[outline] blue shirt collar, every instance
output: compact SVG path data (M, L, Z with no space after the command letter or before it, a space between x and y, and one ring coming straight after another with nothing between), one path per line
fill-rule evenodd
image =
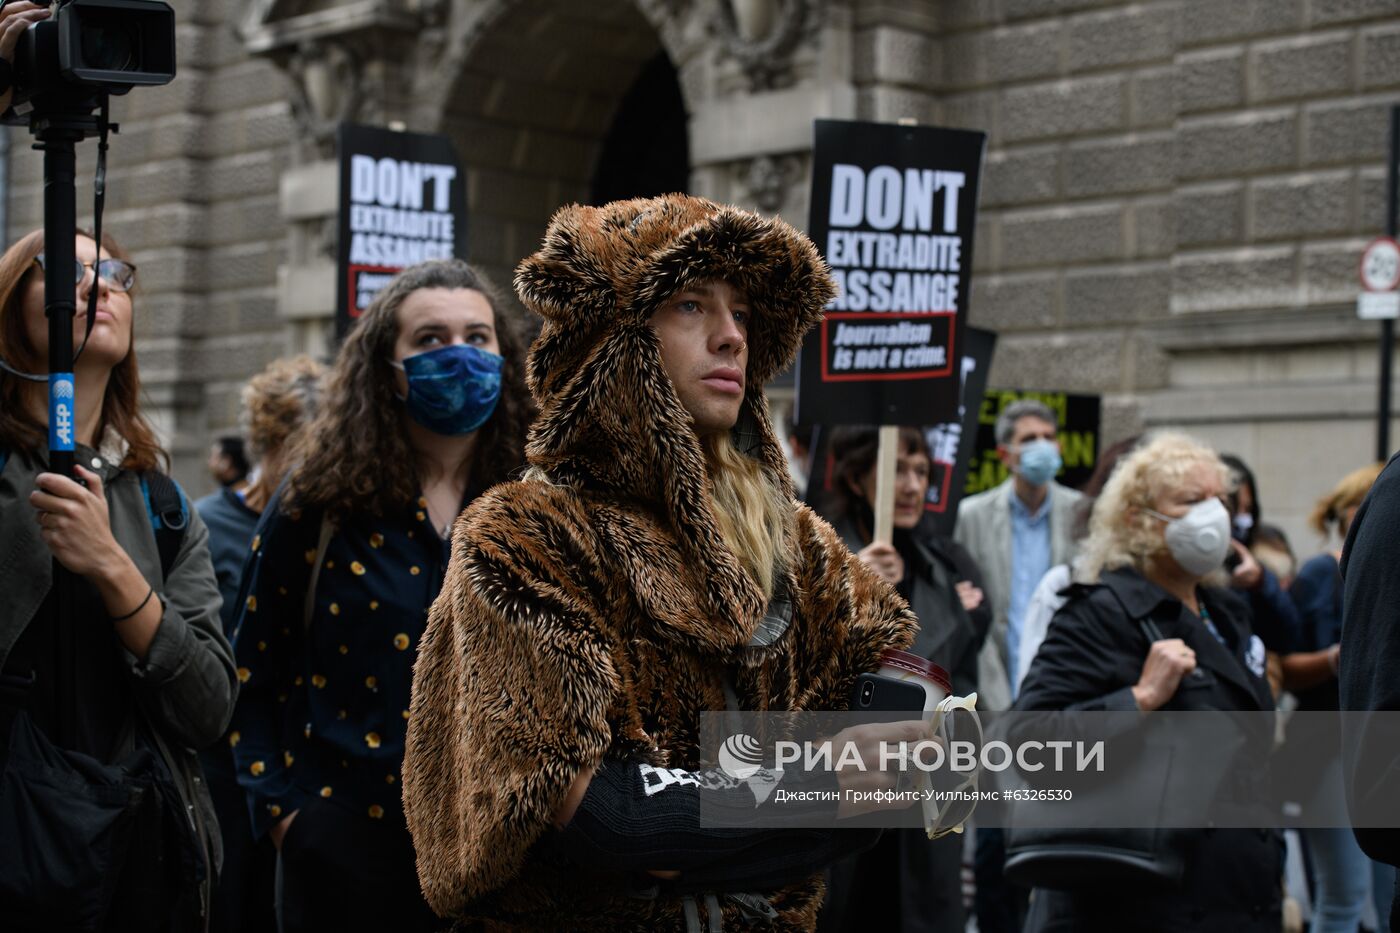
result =
M1048 515L1051 503L1051 490L1047 490L1047 494L1039 509L1035 513L1031 513L1029 509L1016 493L1014 486L1010 492L1010 503L1013 517L1036 523Z

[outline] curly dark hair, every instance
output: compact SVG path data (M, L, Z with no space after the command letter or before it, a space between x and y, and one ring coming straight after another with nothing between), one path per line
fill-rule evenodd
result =
M525 345L521 323L502 305L484 276L460 259L428 261L402 270L377 296L345 338L332 367L317 416L307 429L295 435L292 461L299 465L293 470L283 509L323 508L333 517L359 511L382 517L406 508L421 495L418 457L410 443L391 365L399 329L398 309L411 293L426 288L469 289L482 293L492 308L497 338L503 360L501 397L490 419L478 431L478 441L468 475L467 495L472 498L523 468L525 438L535 410L524 380Z

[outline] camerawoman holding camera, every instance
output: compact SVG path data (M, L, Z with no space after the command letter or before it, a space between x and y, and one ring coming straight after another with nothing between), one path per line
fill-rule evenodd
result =
M220 631L218 594L202 521L184 506L185 527L167 513L164 532L157 532L147 504L151 489L175 487L157 471L164 454L138 406L139 379L133 344L133 266L111 240L102 251L85 235L77 236L75 343L82 341L90 289L98 290L94 324L75 366L76 479L48 472L48 410L43 383L21 377L44 371L49 339L44 306L44 236L34 231L0 256L0 355L9 369L0 373L0 590L0 753L4 755L0 813L0 911L12 930L29 922L74 929L187 929L206 908L219 850L217 828L193 750L217 740L231 714L236 687L231 652ZM76 635L70 652L58 638L54 559L69 571L67 593Z

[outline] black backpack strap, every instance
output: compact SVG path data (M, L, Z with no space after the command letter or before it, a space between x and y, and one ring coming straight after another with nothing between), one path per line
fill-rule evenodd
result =
M157 470L141 472L141 482L148 513L155 536L163 577L167 579L180 549L188 523L188 505L178 485L171 477Z

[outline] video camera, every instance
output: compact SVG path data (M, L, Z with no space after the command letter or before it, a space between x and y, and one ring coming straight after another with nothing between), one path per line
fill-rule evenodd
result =
M104 94L126 94L132 87L168 84L175 76L175 20L173 8L159 0L60 0L53 16L26 29L14 53L12 112L5 121L24 124L47 117L76 117L89 114L98 107Z

